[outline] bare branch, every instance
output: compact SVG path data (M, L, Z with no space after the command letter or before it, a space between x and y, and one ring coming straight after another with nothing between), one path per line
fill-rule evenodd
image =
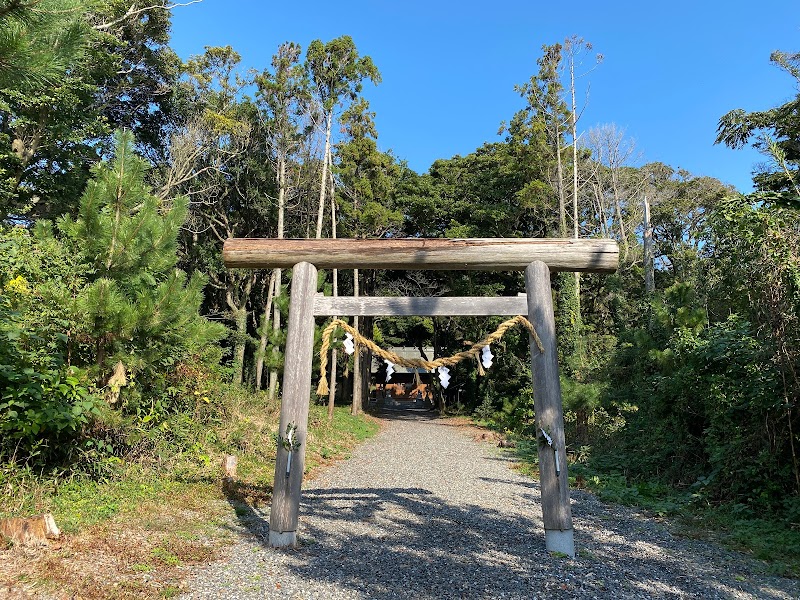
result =
M171 10L177 7L183 7L202 2L202 0L193 0L184 3L164 4L157 4L137 9L134 3L123 16L111 22L94 25L92 29L99 31L105 31L119 24L132 17L147 11L155 9Z

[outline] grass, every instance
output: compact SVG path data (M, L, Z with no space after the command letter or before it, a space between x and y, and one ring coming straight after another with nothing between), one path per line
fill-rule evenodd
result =
M117 599L176 596L186 590L185 566L207 563L218 557L221 549L233 540L225 524L249 511L245 505L268 504L271 494L279 407L261 394L249 394L227 387L207 410L215 414L189 418L174 416L175 421L144 441L147 451L132 451L126 459L113 461L100 478L61 472L37 473L25 468L0 467L0 518L52 512L64 535L45 549L0 547L0 597L44 592L88 599ZM348 457L354 446L379 431L378 421L368 416L351 416L348 408L336 408L332 424L327 421L326 407L311 405L305 464L308 477L331 462ZM238 462L235 503L222 490L219 467L225 454L236 454Z
M696 495L674 489L657 482L629 482L620 472L600 472L583 463L571 463L570 468L570 486L590 490L604 501L640 508L655 516L668 517L675 532L686 537L716 541L730 548L750 555L764 562L766 573L787 577L800 578L800 528L798 524L776 517L770 519L741 516L731 505L712 506ZM518 469L524 474L538 479L538 458L535 443L524 439L517 441L515 452L519 462Z

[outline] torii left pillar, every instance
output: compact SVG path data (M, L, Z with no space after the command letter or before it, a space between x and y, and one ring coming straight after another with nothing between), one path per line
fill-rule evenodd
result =
M291 467L287 476L288 451L279 442L277 450L276 466L270 515L269 545L277 547L295 546L297 542L298 513L304 469L309 403L311 387L314 329L313 307L317 286L317 268L306 261L293 265L290 304L285 355L283 389L279 430L279 435L284 436L290 424L296 426L295 438L299 445L298 450L292 453Z

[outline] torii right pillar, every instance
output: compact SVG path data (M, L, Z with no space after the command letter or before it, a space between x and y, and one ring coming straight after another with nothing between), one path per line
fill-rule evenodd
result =
M531 337L531 363L536 421L542 507L546 548L550 552L558 552L574 558L575 553L566 456L563 413L553 306L549 267L543 261L534 261L528 265L525 271L528 317L539 337L543 352Z

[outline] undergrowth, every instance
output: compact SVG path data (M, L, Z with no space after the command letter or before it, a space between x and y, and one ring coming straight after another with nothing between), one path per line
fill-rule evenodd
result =
M606 502L636 507L651 515L670 519L673 529L682 536L719 542L728 547L748 554L766 563L765 571L772 575L800 578L800 521L794 512L787 510L784 514L767 516L753 514L743 505L719 504L710 503L704 491L703 480L685 490L676 489L659 482L630 480L618 471L602 471L580 454L580 462L571 462L569 466L570 486L587 489ZM529 476L538 477L538 457L535 443L525 439L517 439L515 452L520 461L519 470Z
M275 440L279 416L279 401L269 402L265 393L253 394L232 386L220 386L188 412L172 414L158 423L131 427L131 423L105 418L101 431L96 431L86 451L93 452L93 460L43 469L14 463L0 463L0 518L52 513L65 536L53 547L31 558L7 548L0 560L0 596L5 586L22 586L27 590L65 589L83 598L133 598L182 591L181 566L211 560L229 535L222 525L245 504L269 503L274 475ZM305 466L308 475L331 461L348 457L354 445L378 432L377 421L367 416L351 416L347 408L337 408L329 424L325 407L311 404ZM221 461L228 453L238 456L237 498L225 494L221 484Z

